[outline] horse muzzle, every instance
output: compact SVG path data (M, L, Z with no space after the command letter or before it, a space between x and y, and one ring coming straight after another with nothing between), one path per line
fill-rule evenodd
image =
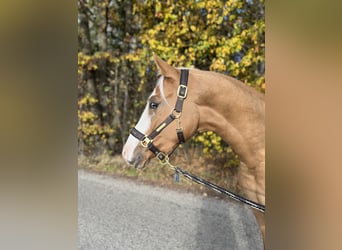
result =
M129 151L125 146L124 149L122 153L122 155L127 164L136 168L137 169L142 169L146 166L149 161L149 158L147 154L146 156L146 153L149 154L149 152L144 152L145 150L139 147L135 149L133 153L129 154Z

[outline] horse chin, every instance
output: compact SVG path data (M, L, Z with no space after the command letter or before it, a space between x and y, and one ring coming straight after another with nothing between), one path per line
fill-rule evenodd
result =
M146 168L146 167L148 164L150 160L151 159L146 159L148 160L144 160L140 162L136 162L134 165L135 168L139 170L141 170L145 168Z

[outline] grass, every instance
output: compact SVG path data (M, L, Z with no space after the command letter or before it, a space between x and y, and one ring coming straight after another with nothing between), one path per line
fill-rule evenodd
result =
M127 178L138 182L167 188L177 190L197 193L206 196L208 195L218 197L222 197L222 196L213 191L211 191L205 187L190 181L184 177L180 176L180 181L177 183L174 182L174 172L166 166L162 166L155 160L151 160L147 167L142 170L138 170L132 167L127 166L121 156L115 156L101 155L103 156L89 157L79 156L78 163L80 169L123 178ZM217 166L212 162L193 153L190 161L188 156L184 157L184 155L178 152L175 156L171 157L170 162L175 165L189 172L234 192L237 192L236 183L236 168L230 168Z

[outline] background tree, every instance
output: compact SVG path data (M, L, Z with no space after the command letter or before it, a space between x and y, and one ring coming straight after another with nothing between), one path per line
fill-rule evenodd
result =
M147 0L124 1L118 0L78 0L79 12L78 19L79 27L78 84L79 92L78 111L79 122L78 133L80 154L119 154L130 127L134 126L143 109L148 95L155 85L156 70L151 54L156 53L172 65L177 66L195 67L200 69L217 71L235 77L262 92L265 92L264 63L265 43L264 0L230 0L226 1L176 0L155 1ZM205 156L209 157L215 154L218 159L222 158L222 164L235 164L238 158L227 145L215 133L210 132L199 135L192 140L191 145L199 149Z

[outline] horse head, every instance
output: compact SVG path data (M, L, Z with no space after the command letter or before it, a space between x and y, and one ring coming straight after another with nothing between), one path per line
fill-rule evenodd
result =
M191 87L191 76L188 70L182 70L171 66L159 58L158 56L154 55L154 61L160 72L156 85L152 93L149 97L144 110L136 126L131 132L123 148L122 154L124 159L129 165L133 165L137 168L143 168L149 160L155 156L162 160L174 151L178 145L191 137L196 132L199 122L199 116L193 93L187 89Z

